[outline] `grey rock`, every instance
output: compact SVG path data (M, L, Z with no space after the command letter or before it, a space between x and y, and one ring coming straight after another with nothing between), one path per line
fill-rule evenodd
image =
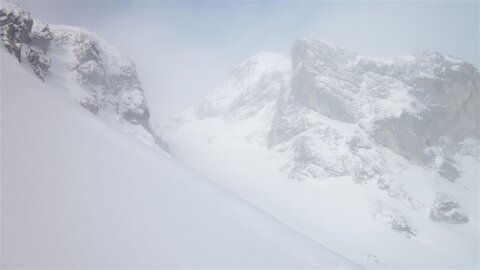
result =
M375 122L375 128L372 135L378 142L387 147L421 165L425 165L431 163L431 158L424 153L425 148L439 143L439 139L444 136L448 136L454 141L461 141L467 137L472 136L478 138L480 130L479 120L480 114L480 76L478 70L470 64L449 58L437 53L421 53L414 56L414 60L403 62L398 62L388 65L378 66L374 64L370 67L370 72L375 72L383 75L397 78L411 88L410 94L415 98L415 102L420 105L417 112L403 112L399 118L394 117Z
M292 95L296 102L332 119L348 123L354 123L369 115L362 115L361 111L364 104L388 98L392 89L399 88L407 90L407 94L412 101L410 110L404 110L398 115L380 118L372 122L373 128L367 131L379 143L402 155L418 165L430 165L433 157L425 153L426 148L438 144L441 137L447 136L457 142L471 136L478 138L480 131L480 76L478 70L470 64L436 53L420 53L412 55L410 59L398 57L387 61L374 60L358 56L356 53L321 40L311 39L301 39L292 46Z
M32 68L37 76L43 81L45 81L45 79L46 75L51 63L51 60L49 56L41 49L35 46L29 46L26 50L26 57Z
M98 115L99 109L100 109L94 100L90 98L84 98L82 99L77 99L77 102L83 107L92 113L96 115Z
M51 62L50 57L45 53L50 43L51 37L50 31L48 25L36 21L31 18L29 13L24 10L20 7L12 3L4 1L0 10L0 25L1 29L0 36L0 40L9 53L13 54L21 63L22 59L22 49L25 49L25 57L36 75L43 81L44 81Z
M293 71L292 80L292 94L298 102L313 110L337 120L348 122L353 122L357 119L356 108L350 104L354 98L353 92L358 89L353 85L353 72L351 61L355 59L357 53L341 48L337 47L324 41L312 39L300 39L293 45L292 52L292 67Z
M480 75L477 69L470 64L451 57L435 53L419 53L403 57L395 57L382 59L365 57L347 49L317 39L303 38L293 44L291 55L291 67L287 68L287 58L258 55L248 59L233 72L225 86L211 93L194 111L198 118L222 116L227 121L233 123L251 118L262 119L269 128L266 134L257 130L269 148L288 153L288 160L280 168L293 178L298 179L350 176L356 184L389 177L389 166L382 151L383 146L406 158L413 164L434 168L437 154L444 153L447 157L455 155L450 149L468 137L478 141L480 129L479 120L480 110ZM393 198L406 201L410 200L400 186L389 186L390 182L378 186ZM445 167L445 173L449 170L448 178L452 179L456 177L455 171ZM430 149L439 148L437 152Z
M79 28L54 26L51 30L54 42L60 47L73 55L76 60L71 64L70 68L75 75L76 82L86 91L86 95L91 97L82 102L82 105L90 111L97 114L101 111L111 114L117 115L122 119L134 125L141 125L146 131L150 133L156 143L163 149L168 149L165 142L151 129L149 120L150 118L150 113L147 105L142 87L139 81L134 63L129 59L118 54L114 48L103 40L91 33Z
M427 145L430 145L431 139L431 134L426 125L422 125L422 120L417 116L413 114L404 113L398 118L393 118L385 119L375 122L371 135L377 142L389 148L395 152L400 154L416 164L426 164L430 162L433 157L426 154L424 150Z
M396 209L387 206L380 202L379 208L375 214L374 219L379 221L387 225L392 229L403 235L408 238L410 238L417 235L417 233L413 226L407 217L400 211Z
M92 60L79 64L76 70L81 76L84 84L97 85L104 85L105 83L105 73L102 67L96 62Z
M443 177L447 179L451 182L455 182L455 180L461 176L457 169L449 162L443 162L439 168L438 169L438 173Z
M463 224L469 222L469 217L467 212L454 200L446 194L440 194L434 201L431 210L430 215L430 219L436 222L444 222L452 224Z
M1 29L0 36L1 41L8 52L16 56L16 58L21 62L21 52L23 44L30 44L30 33L33 25L33 21L29 13L23 10L15 4L7 2L3 2L0 11L0 25Z
M43 22L34 19L34 23L30 34L31 44L32 45L40 48L45 52L49 50L50 45L52 38L52 36L49 25Z
M411 226L407 220L402 216L395 217L397 218L392 219L391 224L390 223L391 228L403 234L408 238L413 237L411 236L416 236L416 234Z
M44 82L51 64L51 59L48 52L52 45L62 48L66 52L67 67L71 72L71 78L79 87L71 97L83 107L97 116L112 115L134 125L141 125L163 149L168 149L165 142L150 129L150 113L144 97L143 90L137 76L134 63L119 52L112 46L91 33L80 28L65 26L51 25L31 18L29 13L19 6L4 0L0 0L1 5L0 10L0 40L4 47L20 61L26 59L36 75ZM24 50L26 55L21 55Z

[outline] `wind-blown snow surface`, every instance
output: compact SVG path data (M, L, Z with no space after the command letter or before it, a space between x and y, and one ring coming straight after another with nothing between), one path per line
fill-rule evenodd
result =
M467 63L436 53L418 53L410 56L379 59L364 56L321 40L301 39L294 44L291 57L269 53L258 54L245 60L231 75L223 86L209 94L202 103L181 115L164 128L172 154L196 170L221 184L312 239L369 268L479 268L479 238L478 230L480 159L478 150L480 85L478 69Z
M177 164L163 153L132 140L73 103L65 89L59 89L43 83L2 49L1 56L1 268L157 268L161 267L174 268L243 268L247 267L300 268L351 268L355 266L237 197Z

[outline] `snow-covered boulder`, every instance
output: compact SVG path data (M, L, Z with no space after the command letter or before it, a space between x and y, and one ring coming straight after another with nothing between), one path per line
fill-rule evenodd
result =
M469 216L467 212L453 199L449 196L445 194L439 194L433 203L430 214L431 219L436 222L440 222L441 221L453 224L463 224L469 222Z

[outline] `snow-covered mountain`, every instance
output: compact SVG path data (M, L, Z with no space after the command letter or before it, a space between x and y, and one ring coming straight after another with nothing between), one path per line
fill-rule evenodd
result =
M421 52L402 57L372 58L318 39L304 38L293 44L291 56L265 52L248 58L231 75L223 86L209 94L204 101L173 120L158 133L151 128L149 109L133 62L104 40L83 29L41 22L17 5L0 0L0 10L2 190L1 267L50 268L123 268L127 267L206 268L354 268L358 265L370 268L479 268L480 105L480 75L477 68L463 61L437 53ZM165 155L155 143L190 168ZM140 140L144 145L131 141L130 136Z
M466 62L437 53L421 52L402 57L382 58L365 57L355 52L318 39L304 38L294 43L290 57L268 53L255 55L242 63L231 75L223 86L209 94L203 102L176 118L163 129L174 155L205 175L217 181L311 238L368 267L434 267L478 267L479 238L478 229L480 163L479 140L480 77L478 69Z
M121 133L71 101L69 96L58 94L68 89L59 89L44 83L19 64L17 59L0 48L1 127L1 268L55 269L144 268L295 268L334 269L357 268L354 264L276 220L266 213L219 186L187 169L159 149L146 146Z
M137 76L134 63L106 41L83 29L75 27L59 25L52 25L32 18L28 12L18 5L2 0L0 4L0 39L3 46L39 78L47 84L67 90L72 98L86 109L110 123L148 143L155 142L164 149L168 150L166 144L153 132L149 121L150 115L143 90Z
M148 119L148 110L133 63L104 41L81 29L64 26L47 25L31 19L26 11L8 2L0 2L1 39L5 48L0 48L1 138L1 268L9 268L208 268L359 268L359 266L302 235L246 201L179 164L161 150L149 144L149 133L153 136ZM140 144L111 125L143 140L147 144ZM86 110L72 102L72 98L83 106Z

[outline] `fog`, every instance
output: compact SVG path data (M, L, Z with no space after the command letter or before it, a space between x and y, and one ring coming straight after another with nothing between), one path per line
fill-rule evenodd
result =
M347 2L189 0L147 1L95 0L19 1L25 8L0 0L0 105L1 229L0 268L88 269L109 268L257 269L261 268L304 269L462 269L480 269L480 143L480 69L445 55L451 55L479 66L480 2L361 1ZM43 27L30 28L32 21L26 13L51 24L51 31ZM406 55L420 51L435 51L442 54L420 54L392 59L381 58ZM204 99L196 111L181 112ZM345 47L375 58L358 57ZM135 66L123 56L127 55L135 62L138 75L131 73ZM87 31L59 24L81 27L95 33L90 36Z
M221 84L232 70L244 59L258 52L276 52L288 54L292 43L300 36L311 36L321 38L370 56L390 56L401 55L420 50L436 51L453 55L479 66L479 2L473 2L310 2L212 2L108 1L16 1L29 10L33 16L51 23L80 26L98 34L123 51L135 61L142 84L146 93L154 124L159 125L171 116L196 103L207 93Z

